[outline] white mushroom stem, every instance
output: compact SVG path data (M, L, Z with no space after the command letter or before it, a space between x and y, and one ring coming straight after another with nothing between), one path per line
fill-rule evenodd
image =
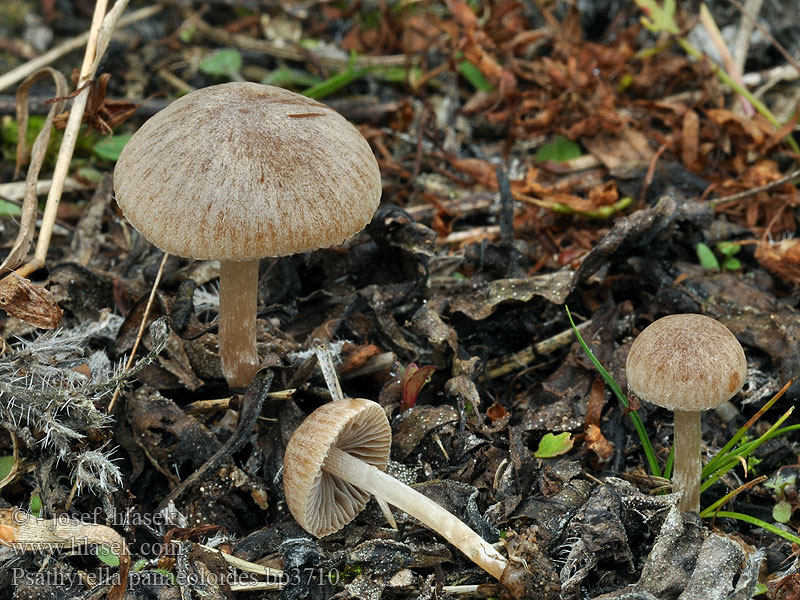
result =
M330 449L323 466L323 470L378 498L382 499L415 518L432 530L439 534L492 576L500 580L508 561L491 545L455 516L432 500L375 467L335 447Z
M701 413L697 411L674 411L674 468L672 480L674 491L680 491L682 495L679 505L679 510L699 512L700 502L700 483L702 469L700 452L701 444Z
M223 373L230 388L242 388L249 384L259 365L256 343L256 320L259 260L241 261L220 261L220 301L218 322L219 326L218 340Z

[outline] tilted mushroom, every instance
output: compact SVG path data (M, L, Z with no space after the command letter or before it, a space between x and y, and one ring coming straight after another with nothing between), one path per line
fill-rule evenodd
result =
M283 476L284 490L288 506L298 523L313 536L322 537L339 530L357 516L364 507L371 494L406 512L440 535L495 578L501 580L508 562L496 549L451 513L429 498L383 472L388 462L391 443L391 429L382 407L367 399L345 399L322 406L309 415L293 434L285 451Z
M717 407L737 393L745 381L747 364L743 349L733 334L721 323L704 315L694 314L675 314L658 319L642 331L633 342L627 358L626 370L629 389L644 400L674 412L674 454L673 489L683 494L678 507L684 511L699 511L701 460L701 411Z
M115 198L126 217L143 236L167 253L198 259L220 260L219 341L223 372L231 387L246 387L259 364L256 348L256 313L259 258L299 253L340 244L362 229L372 219L381 195L381 176L371 149L358 130L334 110L319 102L279 88L245 82L234 82L200 89L178 99L147 121L132 137L122 151L114 172Z

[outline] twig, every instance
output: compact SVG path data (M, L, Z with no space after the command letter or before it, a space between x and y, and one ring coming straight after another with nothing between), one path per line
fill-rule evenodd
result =
M729 75L740 85L744 87L742 79L741 71L737 66L710 12L705 3L702 3L700 7L700 14L699 18L700 22L706 30L720 55L724 66ZM739 97L742 108L745 115L752 116L755 112L754 108L741 94Z
M800 74L800 65L787 50L756 18L757 11L750 12L748 5L744 7L736 0L730 0L733 5L737 7L764 36L768 38L773 46L796 71Z
M187 20L201 33L213 41L226 46L233 46L243 50L258 52L279 58L301 62L305 62L310 53L320 65L341 69L350 67L357 68L403 66L409 64L409 57L405 55L369 56L359 56L354 59L349 57L327 56L305 50L296 45L281 45L240 34L233 34L221 29L211 26L196 14L191 14Z
M169 256L169 253L164 253L154 282L142 318L136 339L124 369L124 373L128 371L133 363L138 346L142 338L161 277L167 260ZM107 413L111 414L122 387L118 385L115 389L114 393L107 409Z
M740 4L738 7L742 15L734 44L733 51L734 63L736 68L739 73L743 72L750 45L750 40L754 26L755 19L760 11L764 0L746 0L746 4L743 8Z
M538 356L545 355L571 343L574 336L574 331L570 328L555 335L515 353L491 360L487 364L484 376L490 379L496 378L526 366ZM591 325L592 321L587 320L576 327L580 331Z
M800 177L800 168L796 169L796 170L781 178L758 187L727 196L721 197L710 201L710 205L714 207L721 203L737 200L755 195L761 192L766 191Z
M195 401L183 407L184 411L191 414L195 414L213 412L219 410L225 410L231 407L231 402L233 397L220 398ZM268 397L274 400L287 400L293 397L297 389L287 389L273 392L269 392Z
M0 91L15 84L41 68L48 65L66 54L82 47L89 39L91 33L87 32L66 41L60 45L0 76ZM162 5L153 5L132 12L119 20L118 27L124 27L152 16L164 9Z
M106 16L107 0L97 0L85 53L76 89L80 90L73 101L54 170L53 183L48 194L34 256L32 260L17 269L16 274L24 278L44 266L46 257L56 218L58 207L76 143L90 91L89 83L95 75L101 58L111 40L111 36L129 0L119 0Z
M13 202L19 202L25 197L27 183L22 182L13 182L0 184L0 198ZM79 191L83 191L91 187L84 183L70 177L65 180L63 184L63 191L68 192ZM44 195L48 193L53 184L52 180L38 180L36 186L36 195Z

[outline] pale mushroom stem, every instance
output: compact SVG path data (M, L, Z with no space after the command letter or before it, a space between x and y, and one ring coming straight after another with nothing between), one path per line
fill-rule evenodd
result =
M699 512L700 502L700 483L702 469L700 452L701 444L701 413L697 411L674 411L674 455L673 490L683 492L679 505L679 510Z
M491 545L455 516L432 500L373 466L335 447L330 449L323 466L323 470L378 498L382 499L415 518L440 535L466 555L471 560L499 581L507 564L507 560Z
M256 319L259 260L240 261L220 261L220 302L218 322L219 326L218 341L223 374L230 388L243 388L249 384L259 365L256 343Z

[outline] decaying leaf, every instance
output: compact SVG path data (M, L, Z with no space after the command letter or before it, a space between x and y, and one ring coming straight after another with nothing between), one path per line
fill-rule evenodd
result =
M755 256L758 261L763 267L787 281L796 284L800 283L800 240L795 238L772 243L765 240L760 241L756 247Z
M11 275L0 281L0 307L9 314L37 327L45 329L55 329L61 319L63 312L58 306L51 292L42 286L33 284L28 280L13 273Z
M90 82L89 96L83 119L93 129L105 134L110 134L116 126L122 123L132 116L135 111L140 105L126 100L111 100L106 97L106 90L111 74L103 73L97 79ZM55 124L56 128L63 129L66 125L70 112L63 112L56 117ZM77 84L78 74L77 70L72 74L73 83ZM68 98L62 96L57 100L65 100ZM76 90L75 94L81 90Z

